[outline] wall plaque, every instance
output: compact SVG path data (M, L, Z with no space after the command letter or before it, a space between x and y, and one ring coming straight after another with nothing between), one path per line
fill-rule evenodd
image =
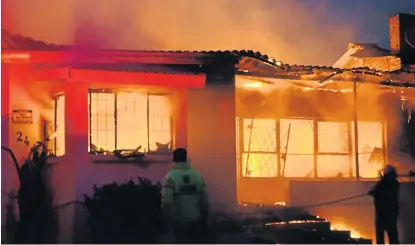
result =
M13 110L12 113L12 117L13 123L18 124L31 124L33 123L33 119L32 110Z

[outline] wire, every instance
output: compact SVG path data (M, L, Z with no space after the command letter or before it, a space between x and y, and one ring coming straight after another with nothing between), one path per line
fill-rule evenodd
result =
M86 203L79 201L75 200L73 201L67 202L60 205L56 206L52 208L52 211L56 211L57 210L68 206L72 204L76 204L74 203L80 204L84 206L85 204Z

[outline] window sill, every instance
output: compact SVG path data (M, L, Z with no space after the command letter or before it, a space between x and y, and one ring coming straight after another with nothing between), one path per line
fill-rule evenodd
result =
M168 164L172 162L172 158L171 154L149 154L142 157L125 159L122 159L115 156L103 155L90 155L90 158L93 163L106 164L137 164L141 163L146 164Z

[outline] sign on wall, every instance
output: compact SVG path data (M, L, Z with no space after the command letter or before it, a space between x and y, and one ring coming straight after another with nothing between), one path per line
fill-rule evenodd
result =
M13 110L12 113L12 117L13 123L18 124L31 124L33 123L33 119L32 110Z

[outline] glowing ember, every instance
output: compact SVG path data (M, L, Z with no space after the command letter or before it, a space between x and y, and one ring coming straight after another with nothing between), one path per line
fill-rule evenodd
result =
M275 202L274 205L278 205L285 206L286 204L286 202Z
M363 237L360 233L355 230L354 230L351 228L346 226L345 224L341 223L332 223L331 226L331 230L342 231L350 231L351 233L351 237L354 238L361 238Z
M262 84L258 82L259 83L251 83L243 84L243 87L257 87L255 88L260 87L262 86Z

